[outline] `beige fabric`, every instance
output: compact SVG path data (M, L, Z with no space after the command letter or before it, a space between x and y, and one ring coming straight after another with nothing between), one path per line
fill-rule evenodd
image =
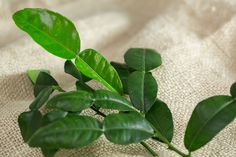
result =
M185 151L183 143L184 131L189 118L197 102L212 95L223 94L229 94L229 87L236 79L236 13L236 2L231 0L161 0L85 0L76 0L70 1L62 0L52 1L40 0L34 1L0 0L0 86L0 156L7 157L35 157L42 156L39 150L30 148L22 141L17 122L17 115L26 110L29 104L33 99L32 86L25 73L27 69L38 68L50 69L54 75L65 88L71 88L74 82L72 78L63 73L63 60L49 54L16 28L10 18L11 14L17 9L28 6L47 7L58 11L73 19L80 32L83 48L92 47L100 51L110 60L123 61L122 56L129 47L148 47L157 49L161 53L163 60L163 65L152 72L159 83L159 97L167 102L173 114L175 129L174 143ZM74 156L87 157L146 157L150 155L139 145L122 146L111 144L102 137L89 147L76 150L62 150L56 156L70 157ZM235 121L201 149L193 153L193 157L236 157L236 125ZM150 143L162 157L176 157L176 154L168 150L162 145L151 142Z

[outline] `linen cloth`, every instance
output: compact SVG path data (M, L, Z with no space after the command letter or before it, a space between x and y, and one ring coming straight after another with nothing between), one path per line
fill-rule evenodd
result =
M14 11L27 7L45 7L59 12L72 19L79 31L81 39L82 49L91 47L99 51L110 60L123 62L123 55L129 47L146 47L153 48L159 51L163 60L163 65L152 72L159 85L158 97L167 103L173 114L175 129L173 143L185 152L183 141L185 128L192 112L198 102L210 96L216 95L229 94L229 87L236 79L236 1L228 0L134 0L73 0L69 1L63 0L48 1L44 0L27 0L23 1L17 0L0 0L0 124L0 156L7 157L42 157L40 150L35 148L30 148L23 142L17 122L17 118L20 113L27 110L29 105L33 100L33 89L30 81L25 74L28 69L49 69L63 87L73 89L74 79L63 73L63 67L64 61L48 53L15 26L11 18ZM64 157L149 157L149 153L139 144L124 146L116 145L108 142L103 136L97 141L88 147L80 149L59 151L55 156ZM214 138L210 143L193 153L193 157L236 157L236 122L234 121ZM148 141L161 157L175 157L178 155L167 149L164 145ZM95 82L95 86L100 85Z

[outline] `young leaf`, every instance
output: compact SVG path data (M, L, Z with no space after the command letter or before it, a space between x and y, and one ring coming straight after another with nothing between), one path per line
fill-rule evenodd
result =
M115 62L111 62L111 64L116 70L117 71L120 78L122 82L123 86L124 93L128 94L128 84L127 86L128 77L130 74L130 73L134 71L135 70L133 70L129 68L128 67L126 64L117 63Z
M73 91L71 92L70 92L59 94L50 99L47 104L46 107L56 109L54 108L60 109L66 111L70 111L74 112L81 111L92 106L93 100L93 94L85 91Z
M56 120L63 118L67 116L68 112L63 111L59 110L57 111L52 111L44 115L42 119L42 126L44 126Z
M80 40L79 35L74 25L70 20L63 16L59 14L46 9L34 8L27 8L16 12L13 16L15 22L18 27L29 34L35 42L36 42L44 48L49 52L59 57L66 59L72 59L76 57L76 55L80 50Z
M103 131L102 126L102 124L96 119L91 117L83 116L70 116L65 118L64 118L53 122L41 128L35 132L28 142L30 147L40 147L49 149L66 148L77 148L85 146L90 144L94 141L99 138Z
M149 71L161 65L162 63L160 54L155 50L154 49L140 48L131 48L125 53L124 58L126 63L129 67L139 71Z
M42 90L49 87L58 86L58 84L56 80L50 75L49 74L44 72L40 72L36 81L34 88L34 95L37 96L40 92Z
M110 141L116 144L126 144L137 143L149 138L153 135L153 130L149 123L138 113L134 112L129 112L131 113L127 113L111 114L104 118L104 129L106 138Z
M230 90L230 94L231 92L232 97L236 98L236 82L231 86Z
M95 103L97 107L105 108L106 109L115 109L121 111L134 111L136 110L129 101L128 101L123 97L116 93L110 91L104 90L97 90L95 93Z
M156 100L156 101L149 111L147 112L145 116L147 120L151 123L154 128L155 132L156 131L158 139L162 139L164 137L170 143L173 137L173 129L174 129L172 116L171 112L168 107L165 103L159 100ZM161 137L158 137L159 136Z
M76 65L82 73L88 77L92 78L100 82L106 87L110 90L115 92L122 93L123 91L122 83L117 72L116 71L103 56L96 51L92 49L87 49L82 52L79 55L76 59Z
M30 105L29 108L32 110L37 110L46 102L53 91L52 87L48 86L50 87L47 87L41 90L40 92L35 99Z
M18 119L18 123L20 128L21 134L23 138L24 142L27 142L32 135L41 125L41 121L42 117L41 113L37 110L34 111L24 112L19 115Z
M236 100L229 96L214 96L202 101L198 104L194 110L188 123L187 128L185 133L184 142L186 148L190 151L194 151L205 145L207 143L235 118L236 114Z
M59 149L51 149L41 148L42 154L43 152L44 157L54 157L54 156L58 150Z
M67 60L64 65L64 69L65 73L67 73L78 79L78 80L82 82L86 82L90 80L92 80L81 73L80 72L77 68L72 62L73 61Z
M85 83L80 81L77 81L76 84L76 88L79 92L79 90L90 92L94 92L94 90L89 86Z
M128 81L128 89L130 97L131 100L134 106L141 111L146 112L151 108L155 101L157 94L157 85L156 81L152 75L150 74L152 73L148 73L136 71L129 76Z
M42 70L28 70L27 73L28 77L29 77L33 84L35 84L37 79L40 72L44 72L50 75L50 71L49 70L45 70L41 69Z

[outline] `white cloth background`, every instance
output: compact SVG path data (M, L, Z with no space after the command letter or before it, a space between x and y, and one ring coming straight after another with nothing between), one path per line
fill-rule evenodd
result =
M159 83L159 91L158 96L167 103L171 110L174 118L175 132L173 142L184 151L183 138L187 122L194 108L199 101L213 95L222 94L229 94L229 87L236 79L236 1L228 0L134 0L73 0L69 1L63 0L24 0L0 0L0 122L0 156L9 157L21 157L42 156L39 150L30 148L24 144L20 134L17 122L18 115L23 111L27 110L28 106L33 99L32 86L25 73L27 69L49 69L64 87L70 88L75 80L63 73L63 60L47 53L14 25L11 16L14 11L28 6L45 7L62 13L74 21L80 33L82 44L82 49L90 47L97 49L110 60L123 61L123 54L129 47L147 47L156 49L161 53L163 60L163 65L152 72ZM98 141L88 147L76 150L63 150L55 155L70 157L74 156L87 157L132 157L136 156L143 157L150 156L141 145L118 146L110 143L102 136ZM201 149L193 153L193 157L236 157L236 122L234 121L208 144ZM168 150L162 145L151 142L150 143L162 157L176 157L176 154Z

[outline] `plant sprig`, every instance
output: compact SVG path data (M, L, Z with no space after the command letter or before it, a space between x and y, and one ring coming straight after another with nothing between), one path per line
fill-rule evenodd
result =
M108 62L106 58L97 51L93 49L87 49L80 52L80 38L75 26L69 19L55 12L46 9L34 8L27 8L17 12L13 15L13 19L18 27L30 35L32 39L53 55L66 59L64 68L65 73L69 74L77 79L75 85L77 90L71 91L66 91L61 88L57 81L53 78L48 70L29 70L28 75L34 86L34 90L35 100L29 105L29 111L21 113L18 118L19 125L23 139L29 146L41 148L43 155L49 157L54 156L57 151L62 148L70 149L83 147L89 145L99 138L103 134L112 143L125 145L133 143L139 143L150 152L151 156L160 156L144 140L151 139L166 144L168 148L183 157L190 157L192 152L197 150L204 146L235 118L236 114L236 82L232 85L230 91L231 95L214 96L206 99L198 103L192 114L187 126L184 139L184 144L188 151L187 153L183 152L172 143L172 139L174 135L174 128L172 114L167 104L158 98L158 84L150 71L158 67L162 64L160 53L153 49L143 48L131 48L124 55L125 63ZM98 81L106 87L106 90L95 90L86 83L92 79ZM104 119L100 120L92 116L81 115L81 111L90 109L94 111ZM102 108L119 111L108 115L99 110ZM43 107L51 109L46 113L42 113L38 110ZM123 96L125 94L129 95L130 100ZM50 95L55 92L54 96Z

